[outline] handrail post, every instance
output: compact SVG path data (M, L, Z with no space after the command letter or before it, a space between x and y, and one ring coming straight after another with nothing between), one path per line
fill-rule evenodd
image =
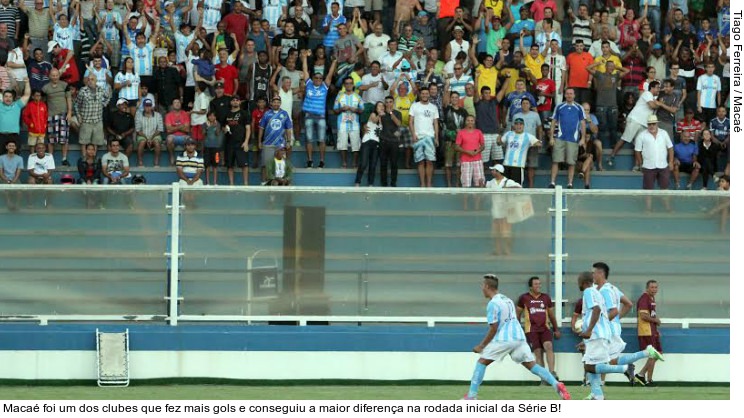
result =
M181 255L180 250L180 212L181 208L180 195L180 186L178 182L172 183L172 199L170 208L171 212L171 228L169 262L170 265L168 305L169 303L169 325L176 326L178 321L179 283L179 260Z
M563 251L564 206L563 201L563 191L562 186L556 186L554 197L554 206L555 210L554 215L555 219L554 226L555 230L554 237L554 267L555 305L555 315L559 328L562 324L563 316L563 260L564 256Z

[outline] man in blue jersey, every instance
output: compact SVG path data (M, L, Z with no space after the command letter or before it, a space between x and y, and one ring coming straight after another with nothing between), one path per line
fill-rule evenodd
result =
M503 135L501 139L506 149L504 161L505 173L506 177L522 185L524 182L524 170L529 148L541 145L540 141L533 135L525 132L525 122L523 118L515 118L513 122L512 130Z
M633 364L625 365L610 365L610 342L612 333L605 303L603 298L599 291L593 287L594 283L593 274L589 272L582 272L578 278L579 289L582 293L582 330L579 335L583 340L585 347L585 352L583 357L584 369L587 374L587 379L591 387L591 400L603 400L604 396L601 385L601 374L610 373L623 373L632 380L634 376L634 368Z
M621 355L626 345L621 336L622 330L620 319L626 315L633 307L633 303L626 297L622 291L608 281L610 268L605 262L597 262L593 264L592 274L594 283L599 291L604 300L610 322L611 334L609 345L609 350L610 364L615 365L630 365L625 374L633 386L636 382L643 383L640 379L636 379L634 373L634 362L644 358L649 358L664 361L663 357L652 345L648 345L644 350L629 354Z
M307 159L307 168L313 168L313 160L312 155L314 142L319 144L320 156L319 168L324 168L326 124L326 106L329 87L336 69L337 63L336 56L331 56L332 63L324 81L323 76L320 72L316 72L311 78L308 71L307 57L311 54L311 50L304 50L300 52L302 58L303 70L303 77L305 80L305 96L302 109L305 114L305 130Z
M521 79L516 81L515 86L515 90L507 95L504 101L504 105L507 111L506 126L506 131L511 130L511 125L515 114L521 111L522 100L526 98L530 101L531 108L536 108L537 105L534 96L526 90L526 85L524 80ZM508 87L509 83L505 82L496 96L497 101L501 102L504 97L506 90Z
M483 294L489 301L487 307L487 321L489 325L489 330L481 342L473 348L473 352L481 354L481 358L477 361L471 381L470 389L463 399L477 399L478 390L483 380L486 368L492 362L502 360L507 354L516 362L521 364L532 373L539 377L554 388L563 400L571 399L570 395L564 384L556 380L554 376L546 369L535 362L535 358L528 344L524 333L517 317L513 301L498 291L499 281L494 274L486 274L483 279L481 287Z
M565 162L568 166L568 177L567 188L572 189L576 162L578 155L578 146L586 144L585 129L585 114L582 106L574 101L576 91L572 88L567 88L564 93L565 101L556 107L553 116L548 134L550 141L550 146L553 147L552 156L551 179L549 187L554 189L558 170L559 164ZM558 127L557 140L556 139L556 127Z
M293 125L291 117L285 110L281 109L281 99L278 95L271 99L271 108L263 116L259 124L258 146L262 153L261 165L262 169L262 180L266 182L266 168L273 160L276 149L284 147L291 143Z

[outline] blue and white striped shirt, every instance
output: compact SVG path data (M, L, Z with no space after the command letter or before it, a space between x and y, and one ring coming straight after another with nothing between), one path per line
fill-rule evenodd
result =
M697 83L697 89L700 93L700 102L698 105L703 108L714 109L717 107L716 98L717 100L717 93L721 91L721 82L719 77L716 74L709 76L705 74L698 78Z
M538 142L538 139L534 136L525 132L518 134L513 131L509 131L502 138L506 148L506 152L503 164L505 166L524 168L529 148Z
M493 341L501 342L526 341L525 335L517 317L513 301L500 293L493 296L487 306L487 323L492 324L497 323L497 331Z
M144 47L140 48L134 43L129 43L128 47L130 54L134 61L134 69L137 74L141 76L152 76L153 56L153 45L147 42Z
M603 298L599 291L593 287L589 287L583 291L582 302L582 331L586 331L590 323L594 306L600 308L600 315L589 339L589 340L602 339L609 340L612 335L609 320L607 314L607 309Z
M119 92L119 98L123 98L129 100L134 100L138 99L139 95L139 91L140 79L139 75L131 73L124 73L120 72L115 76L114 82L123 84L128 81L132 82L131 86L122 87Z
M66 49L73 50L74 48L73 41L78 31L78 27L76 24L75 26L69 25L63 29L57 22L54 27L53 40L59 44L62 49Z
M359 114L350 111L346 111L339 114L337 118L338 129L343 130L348 132L360 130ZM364 108L363 102L360 96L356 93L348 94L344 91L341 91L338 95L335 101L334 110L337 110L344 106L361 110Z
M277 29L277 23L280 18L282 14L282 7L287 7L288 5L287 0L263 0L263 18L267 20L269 24L272 29Z
M326 112L326 102L328 91L328 86L323 82L319 87L314 84L312 79L306 80L305 97L302 109L305 112L316 115L325 116Z
M218 24L222 18L221 10L222 4L222 0L204 0L204 5L203 26L209 33L216 30Z
M88 77L91 73L96 76L97 84L98 87L103 89L107 88L108 84L106 76L108 74L110 77L111 73L108 68L103 67L99 70L97 70L93 67L88 67L85 72L84 77Z
M621 308L620 304L620 300L624 295L619 289L610 283L608 282L603 285L599 291L603 297L608 314L609 319L609 311L614 308L618 310L618 314L610 321L611 330L614 335L621 336L622 331L619 312Z

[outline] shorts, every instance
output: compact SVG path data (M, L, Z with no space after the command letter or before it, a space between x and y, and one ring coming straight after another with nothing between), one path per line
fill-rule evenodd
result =
M45 135L44 134L40 134L30 133L29 131L27 142L29 146L33 147L39 142L44 143L45 139Z
M486 346L481 354L481 358L487 359L495 361L500 361L508 354L515 363L535 362L535 358L526 342L524 341L519 341L501 342L493 341Z
M545 342L552 342L553 338L553 333L547 329L543 331L530 332L526 333L527 342L532 350L542 349Z
M659 353L663 353L662 347L659 336L638 336L639 346L641 350L643 350L650 345L656 349Z
M326 128L326 120L324 116L317 115L306 113L305 120L305 133L306 143L319 143L325 144Z
M58 115L50 115L48 118L47 134L49 143L53 144L57 143L62 144L68 143L69 137L69 128L68 121L65 114L60 114Z
M239 168L248 167L249 163L249 153L243 150L242 147L238 147L226 146L224 154L224 163L225 167L230 168Z
M611 337L608 350L610 359L614 359L619 357L625 349L626 344L620 336L616 335Z
M197 186L201 186L203 185L203 181L201 179L197 179L192 185ZM179 185L186 186L188 185L188 183L182 179L179 179Z
M505 166L505 171L504 176L516 182L521 185L524 183L524 168L511 166Z
M653 190L655 187L655 182L658 181L659 187L661 190L665 190L669 188L670 178L670 171L668 167L663 169L650 169L642 168L643 180L643 189L648 190Z
M690 174L693 172L694 168L692 163L690 163L680 162L679 167L679 171L682 172Z
M401 126L398 131L399 132L400 148L412 148L412 136L409 128Z
M383 0L365 0L365 5L364 10L369 12L372 11L382 11L383 7Z
M472 161L470 162L461 162L461 183L464 188L473 186L478 187L485 183L485 177L484 172L483 165L481 161Z
M360 150L361 144L360 132L357 130L351 131L343 130L339 130L337 134L337 142L336 146L338 151L346 151L349 147L349 143L351 146L351 152L357 152Z
M98 146L104 146L106 143L104 132L103 123L101 121L94 123L82 123L80 127L79 138L79 145L85 145L91 143Z
M639 123L631 119L626 119L626 126L624 131L621 137L622 140L629 143L633 143L636 136L642 131L647 128Z
M201 125L195 125L191 127L191 138L198 142L203 141L204 139L204 133L203 126Z
M582 362L589 365L594 365L604 363L609 363L610 359L609 354L609 340L599 338L601 339L584 340L585 346L585 352L582 358Z
M137 136L136 139L136 143L139 144L139 143L147 141L147 139L143 136ZM162 138L161 135L157 135L151 140L154 141L156 143L160 143L162 142Z
M425 161L436 161L436 153L434 141L433 137L425 136L427 137L419 137L418 141L413 144L414 156L414 162L419 163Z
M575 165L577 160L578 154L578 143L565 141L564 140L556 139L555 144L553 148L552 155L552 163L565 163L569 165Z
M539 166L539 151L538 147L530 147L528 150L526 162L526 167L529 168L538 168Z
M457 165L462 165L459 161L459 154L455 148L456 143L452 141L445 141L445 150L444 155L445 163L444 161L445 167L450 167L454 166L457 160Z
M172 134L167 136L168 139L172 139L173 144L177 146L182 146L184 145L186 140L189 139L189 136L184 134Z
M137 107L138 101L140 100L136 99L131 99L133 100L127 99L128 105L128 107Z
M504 156L503 150L502 146L498 144L499 134L484 134L484 145L485 147L481 154L483 163L487 163L493 160L503 160Z
M219 167L219 160L220 148L204 147L203 154L205 167Z
M261 167L268 167L273 159L277 148L277 146L268 146L264 145L262 148L261 163Z

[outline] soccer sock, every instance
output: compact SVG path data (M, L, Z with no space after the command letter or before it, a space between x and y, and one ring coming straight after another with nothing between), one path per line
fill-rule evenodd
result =
M595 399L603 399L603 391L601 385L601 378L599 374L593 373L587 373L588 380L590 384L591 389L591 393Z
M622 355L618 359L618 365L625 365L633 363L641 359L649 357L647 351L640 351L635 353Z
M544 381L556 389L557 384L557 380L555 378L548 370L541 366L536 363L530 371L535 375L539 377Z
M595 365L595 369L597 374L616 373L623 373L627 370L627 366L623 365L610 365L606 363L603 363Z
M471 383L470 388L468 393L468 397L472 397L473 398L477 396L478 390L484 378L485 372L487 365L477 362L471 379Z

